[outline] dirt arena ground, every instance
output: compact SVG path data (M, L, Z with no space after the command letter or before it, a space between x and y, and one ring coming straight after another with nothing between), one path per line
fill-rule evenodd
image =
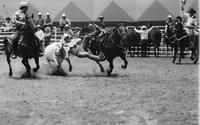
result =
M182 65L171 64L172 58L128 58L128 68L124 70L120 68L123 62L118 58L115 59L114 64L115 68L112 77L106 77L105 73L100 73L98 66L93 62L87 59L81 59L74 57L70 58L73 66L73 71L68 73L68 76L54 76L46 75L49 71L48 67L43 63L45 59L41 58L41 68L37 74L34 75L37 77L29 79L20 78L24 70L24 68L19 59L12 60L13 71L14 73L12 78L8 77L8 68L4 54L0 56L0 125L198 125L198 87L198 65L190 64L190 59L184 59ZM67 61L62 66L67 72L68 66ZM103 63L104 67L108 67L107 63ZM35 62L31 60L32 68Z

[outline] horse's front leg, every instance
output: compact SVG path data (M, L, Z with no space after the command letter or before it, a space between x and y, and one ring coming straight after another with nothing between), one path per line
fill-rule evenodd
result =
M40 67L39 64L39 57L35 57L34 60L35 60L36 68L33 68L33 71L36 72L38 71Z
M107 76L111 76L111 74L113 70L114 66L113 63L113 59L110 59L108 60L109 64L109 70L107 72Z
M99 65L101 73L102 72L104 72L104 68L103 67L99 61L97 61L95 62Z
M27 58L23 58L22 61L22 62L24 65L26 69L26 76L29 77L31 76L31 68L28 62L28 59Z
M66 58L67 63L68 62L69 66L69 70L71 73L72 69L72 66L69 58Z
M181 64L181 60L184 55L184 49L185 48L181 47L180 48L179 60L178 64Z
M178 46L174 45L174 52L173 59L172 63L175 63L177 54L178 54Z
M128 60L127 62L125 53L122 53L120 56L120 58L124 61L124 65L121 66L121 68L126 69L128 64Z
M6 54L7 60L9 67L9 76L12 76L12 70L10 57L11 55L10 54Z

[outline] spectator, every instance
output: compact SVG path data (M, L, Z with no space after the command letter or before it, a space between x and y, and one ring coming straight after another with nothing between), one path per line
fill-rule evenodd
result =
M35 34L38 39L37 40L39 51L41 55L43 51L43 48L42 44L44 40L44 36L45 37L43 30L42 32L42 27L39 25L37 25L37 32Z
M70 37L71 39L74 35L74 32L72 31L70 26L67 24L66 23L65 28L64 34L68 34Z
M59 24L61 31L65 32L64 31L65 26L67 23L70 27L71 25L71 23L69 19L67 18L66 17L65 13L63 13L61 18Z
M44 41L45 39L44 45L45 47L49 45L50 44L51 34L51 29L48 27L46 27L44 31Z
M44 24L44 18L42 17L42 13L40 11L38 14L38 18L36 20L36 25L40 25L42 28Z
M147 47L149 43L148 40L148 32L154 27L152 27L149 29L147 29L147 28L144 24L141 28L141 30L137 30L135 27L134 30L140 34L141 38L141 45L142 57L146 56L147 55L146 51L147 53Z
M5 25L4 29L5 33L7 31L11 31L12 27L13 29L12 25L13 25L10 17L6 17L6 20L4 24Z
M174 22L171 15L168 15L168 20L166 22L165 29L165 33L167 33L167 27L169 27L172 31L174 27Z

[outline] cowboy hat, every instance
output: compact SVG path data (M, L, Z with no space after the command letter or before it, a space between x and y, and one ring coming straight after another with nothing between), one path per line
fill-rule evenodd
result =
M170 15L168 15L168 18L172 18L172 16Z
M102 16L97 17L100 19L104 19L104 17Z
M64 14L63 12L62 17L66 17L65 12Z
M20 6L19 7L20 9L24 7L28 7L28 3L26 2L20 2Z

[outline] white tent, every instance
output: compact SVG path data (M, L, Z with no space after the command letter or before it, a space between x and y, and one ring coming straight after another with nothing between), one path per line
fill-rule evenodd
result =
M29 0L30 6L30 13L32 10L34 14L38 12L39 11L43 13L44 14L48 12L50 13L51 17L56 20L57 22L60 17L62 12L65 12L69 18L73 21L80 21L78 22L85 21L95 20L97 19L99 15L101 15L105 16L105 20L108 21L135 21L158 20L166 20L167 16L167 15L171 14L175 17L182 14L181 9L181 0ZM0 10L0 14L2 17L6 17L7 15L12 16L12 15L18 8L20 1L24 1L22 0L0 0ZM185 7L185 11L189 9L191 7L195 9L199 14L198 4L199 6L199 0L187 0Z

